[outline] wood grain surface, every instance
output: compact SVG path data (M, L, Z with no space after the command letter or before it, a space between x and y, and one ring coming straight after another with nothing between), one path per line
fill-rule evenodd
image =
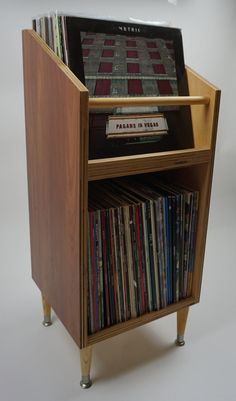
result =
M88 91L61 61L33 31L23 31L23 38L24 82L28 180L32 269L32 277L60 319L79 346L83 346L86 323L80 324L84 317L86 299L84 282L86 278L85 270L86 248L84 242L86 235L85 212L87 208L86 198L87 176L87 117Z
M138 327L151 322L158 319L182 309L194 304L195 300L191 297L174 304L170 305L165 308L158 311L154 311L128 321L116 324L116 325L106 328L96 333L89 336L88 340L88 344L92 345L98 342L103 341L109 338L118 334L121 334L127 331Z
M183 149L185 150L168 151L166 152L143 154L139 155L125 156L111 158L97 159L88 161L88 179L89 181L128 175L145 173L150 172L167 170L181 167L207 163L210 158L210 150Z
M188 315L189 311L189 307L186 307L177 311L177 335L180 336L184 336L187 320Z
M147 106L169 106L190 105L209 104L209 96L204 96L199 95L197 96L171 96L147 97L143 97L111 98L89 98L89 109L102 108L124 107Z

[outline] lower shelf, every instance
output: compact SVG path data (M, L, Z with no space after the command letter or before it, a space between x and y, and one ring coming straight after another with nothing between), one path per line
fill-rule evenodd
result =
M110 327L104 329L94 334L88 336L88 340L87 345L92 345L96 343L107 339L116 335L121 334L127 331L138 327L172 313L176 312L181 309L194 304L198 302L194 297L189 297L177 303L172 304L165 308L158 311L151 312L133 319L131 319L125 322L119 323Z

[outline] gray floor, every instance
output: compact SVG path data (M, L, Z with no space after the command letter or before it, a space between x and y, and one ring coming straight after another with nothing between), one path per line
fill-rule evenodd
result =
M28 2L28 0L6 2L4 13L8 15L1 23L2 52L5 60L0 65L0 189L0 386L0 399L4 401L31 401L114 400L138 400L151 399L161 401L236 401L235 379L236 365L236 304L235 233L236 227L235 146L234 97L236 83L232 78L235 73L235 17L236 3L229 0L226 8L220 0L179 1L178 6L169 5L163 0L161 19L171 18L174 24L182 27L185 38L185 52L187 63L223 89L215 169L202 290L201 302L191 308L186 331L186 346L182 348L175 347L176 323L174 315L164 318L95 346L92 367L93 388L84 391L79 387L80 374L79 351L59 320L54 316L53 327L45 328L41 325L42 318L40 294L30 277L30 260L29 241L23 107L20 29L30 26L30 17L51 9L73 10L73 1ZM127 3L121 1L114 6L113 15L123 16L121 6ZM93 1L87 1L83 11L93 12ZM216 50L224 45L224 58ZM148 6L142 13L148 20ZM213 42L217 44L209 55L209 49ZM232 61L223 68L222 60ZM132 1L127 12L132 15ZM148 0L150 6L154 7L154 2ZM102 4L105 13L106 0ZM207 29L211 21L211 30ZM201 30L198 24L201 19Z

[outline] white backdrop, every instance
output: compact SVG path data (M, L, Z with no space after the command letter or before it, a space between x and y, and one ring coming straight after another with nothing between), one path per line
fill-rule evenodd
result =
M108 1L36 0L14 0L6 2L0 0L1 19L0 28L1 47L0 78L0 240L0 386L4 401L23 400L62 400L93 396L97 399L110 399L112 390L114 398L143 400L146 394L145 383L148 383L151 394L156 397L156 377L161 375L162 381L158 382L159 399L206 400L236 400L236 394L233 373L236 367L235 342L235 282L236 276L234 259L236 219L235 205L236 197L235 163L236 157L236 139L234 115L236 84L236 0L178 0L177 7L166 0L126 0ZM97 358L106 352L106 344L98 345L95 366L99 369L103 368L104 374L89 393L81 393L78 384L79 372L78 357L75 346L57 321L57 332L52 327L48 338L38 325L41 315L39 294L30 278L30 262L25 148L21 37L21 29L30 28L32 17L55 9L68 13L85 13L99 17L111 16L117 19L130 17L146 20L164 20L182 29L186 63L222 90L217 147L202 297L200 306L193 308L190 332L191 347L179 357L175 352L170 356L163 356L163 349L158 348L155 361L151 357L146 360L147 350L136 360L133 336L108 341L112 357L107 356L102 367ZM170 341L169 329L175 327L169 317L151 327L165 334L166 342ZM148 335L148 329L136 329L137 345L141 350L143 344L141 335ZM128 351L130 364L122 376L124 365L119 352L125 357ZM42 352L46 350L50 356L50 350L55 344L54 353L45 363ZM180 364L183 375L178 370L174 372L174 363ZM172 375L172 388L169 388L167 378ZM196 377L202 384L195 387ZM64 358L55 357L57 350ZM126 387L133 382L133 390ZM154 354L151 345L148 352ZM154 362L158 369L154 374ZM189 385L190 392L183 390ZM186 382L183 377L185 373L188 378ZM117 340L119 347L114 350ZM204 379L208 375L208 385ZM109 376L109 370L115 374ZM144 367L143 358L147 362ZM130 347L127 351L127 341Z
M220 196L230 195L229 203L235 195L235 183L231 176L234 169L235 143L234 124L234 95L236 87L234 76L236 65L235 47L236 43L236 26L235 22L236 10L236 1L230 0L178 0L177 6L171 4L166 0L147 0L143 2L119 0L115 2L102 0L98 1L87 0L86 2L77 1L49 0L33 1L21 0L17 1L11 0L6 3L2 1L1 8L1 17L0 32L2 41L0 70L1 128L0 134L3 145L0 150L6 158L5 146L12 148L10 141L21 146L23 139L23 112L21 37L21 29L31 27L31 17L56 9L70 13L86 13L101 17L110 16L120 19L130 17L147 20L163 20L182 28L185 54L185 62L222 90L222 97L218 136L214 192L219 191Z

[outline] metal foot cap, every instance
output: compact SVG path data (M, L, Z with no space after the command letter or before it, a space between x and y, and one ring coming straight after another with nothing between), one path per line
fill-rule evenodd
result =
M87 381L80 380L82 381L80 381L80 385L82 389L87 389L91 387L92 386L92 382L90 379Z
M43 321L42 323L44 327L48 327L52 325L52 322L50 321Z
M183 340L176 339L175 343L177 346L181 346L180 347L185 345L185 341Z

